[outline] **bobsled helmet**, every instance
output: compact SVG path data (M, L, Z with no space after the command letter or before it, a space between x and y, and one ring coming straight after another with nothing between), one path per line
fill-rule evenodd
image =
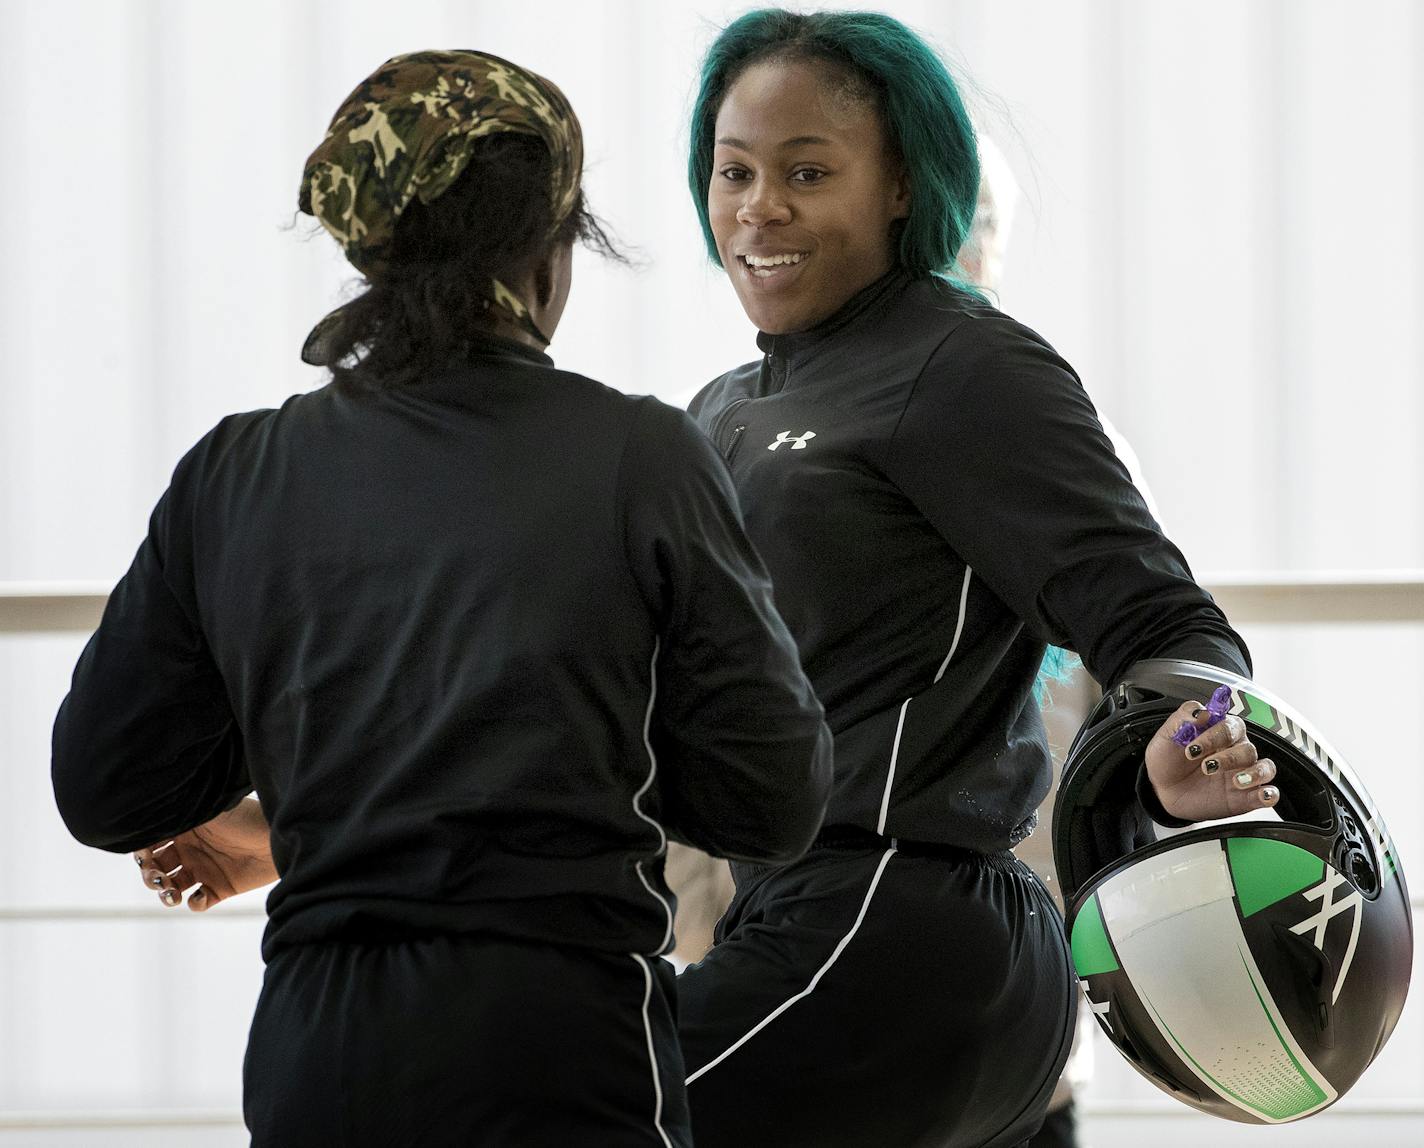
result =
M1412 961L1412 919L1404 876L1385 826L1364 788L1342 757L1292 708L1249 680L1195 661L1151 660L1138 663L1093 711L1069 750L1055 809L1053 841L1073 959L1091 1009L1108 1037L1141 1074L1168 1093L1202 1112L1245 1123L1278 1124L1301 1118L1326 1108L1350 1088L1387 1042L1404 1005ZM1278 819L1217 822L1135 848L1137 776L1149 739L1185 701L1204 703L1223 686L1214 706L1245 720L1248 739L1277 765Z

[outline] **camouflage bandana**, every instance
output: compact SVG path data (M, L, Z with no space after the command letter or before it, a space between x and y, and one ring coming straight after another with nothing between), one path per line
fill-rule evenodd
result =
M299 195L299 210L316 217L341 245L349 261L366 275L379 271L392 239L398 218L414 197L428 204L445 192L466 168L475 142L500 131L532 135L544 141L552 160L551 197L555 230L564 223L577 201L583 164L582 130L568 100L552 82L498 57L476 51L424 51L391 58L358 86L336 112L324 140L308 158ZM501 282L492 279L488 307L547 344L523 302ZM336 312L317 325L302 352L305 361L326 365L322 344L335 326Z

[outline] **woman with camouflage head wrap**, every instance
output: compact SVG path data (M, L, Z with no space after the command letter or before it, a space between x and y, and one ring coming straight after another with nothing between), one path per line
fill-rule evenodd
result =
M303 357L330 366L335 383L269 410L228 417L181 461L136 559L81 660L55 730L54 784L61 811L79 839L107 850L137 849L144 878L168 904L200 909L277 878L263 950L268 966L245 1061L245 1114L256 1145L689 1145L686 1100L671 1008L671 900L661 872L669 832L716 853L769 862L799 854L815 832L829 787L829 735L736 510L726 469L687 415L556 369L544 353L568 298L572 241L608 246L582 203L579 123L556 86L522 68L479 52L424 52L391 60L353 92L305 168L301 198L368 280L364 293L317 325Z
M414 378L459 352L470 314L478 313L504 335L542 348L548 345L569 288L567 250L576 239L586 240L608 255L614 250L584 204L581 188L582 136L572 109L556 86L497 57L465 52L422 52L393 58L360 84L336 113L325 139L308 159L298 201L302 211L314 215L371 283L367 293L317 325L302 352L306 362L332 366L337 378L377 378L384 386ZM358 346L363 350L360 369L342 363ZM547 188L546 195L530 196L531 187Z

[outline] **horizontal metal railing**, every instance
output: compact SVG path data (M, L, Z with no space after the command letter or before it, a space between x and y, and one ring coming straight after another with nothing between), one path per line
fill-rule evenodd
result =
M127 922L160 923L166 921L186 922L202 918L210 921L215 918L226 920L266 920L265 894L250 894L242 901L215 906L201 914L177 907L170 908L160 905L155 894L153 904L145 906L123 906L114 908L50 906L0 908L0 926L13 923L60 922ZM1415 914L1424 914L1424 893L1410 893L1410 905Z
M234 1109L167 1109L143 1108L70 1111L37 1109L0 1111L0 1134L27 1130L108 1129L242 1128L243 1120L240 1110ZM1177 1120L1188 1118L1203 1120L1183 1105L1158 1100L1132 1101L1087 1099L1080 1106L1086 1118L1109 1121L1147 1118ZM1424 1100L1382 1098L1356 1102L1346 1098L1313 1121L1327 1120L1333 1124L1343 1120L1424 1117Z
M1322 571L1303 573L1216 573L1201 580L1233 622L1241 624L1394 623L1424 622L1424 569L1382 571ZM98 625L110 587L106 582L66 582L0 582L0 634L39 633L84 633Z
M110 908L87 906L18 906L0 907L0 926L16 922L30 923L45 922L73 922L174 921L183 922L199 919L266 919L264 895L252 894L241 900L214 906L201 914L176 907L170 908L159 904L155 892L152 904L121 906Z
M99 623L111 586L108 582L0 582L0 634L61 633L84 633L92 631Z
M66 1111L45 1109L0 1111L0 1132L81 1129L109 1130L150 1128L169 1130L176 1128L243 1128L243 1117L238 1109L166 1109L133 1108L129 1109L95 1109L80 1111Z
M1216 574L1201 579L1233 624L1406 623L1424 622L1424 570L1396 570L1392 571L1323 571L1306 573Z

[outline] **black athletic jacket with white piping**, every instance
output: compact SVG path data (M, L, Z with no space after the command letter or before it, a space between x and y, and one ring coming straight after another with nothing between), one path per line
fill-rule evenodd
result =
M1025 837L1051 780L1050 755L1032 688L1047 642L1077 651L1095 680L1111 684L1138 659L1155 656L1190 658L1249 674L1246 648L1153 519L1104 433L1077 375L1037 334L938 280L891 272L810 332L757 338L765 357L718 378L697 395L689 409L729 462L750 535L771 572L777 606L795 637L835 738L835 782L825 824L860 827L890 837L996 852Z
M830 782L830 735L741 522L726 467L687 415L650 398L628 398L514 344L491 339L447 375L398 389L352 396L330 385L267 410L227 417L180 462L135 559L80 660L54 730L53 778L59 808L75 837L99 848L127 852L208 820L255 787L271 823L273 855L282 878L270 896L265 955L299 942L481 932L619 952L661 952L671 940L672 899L662 879L664 832L736 859L784 861L806 849L819 826Z

